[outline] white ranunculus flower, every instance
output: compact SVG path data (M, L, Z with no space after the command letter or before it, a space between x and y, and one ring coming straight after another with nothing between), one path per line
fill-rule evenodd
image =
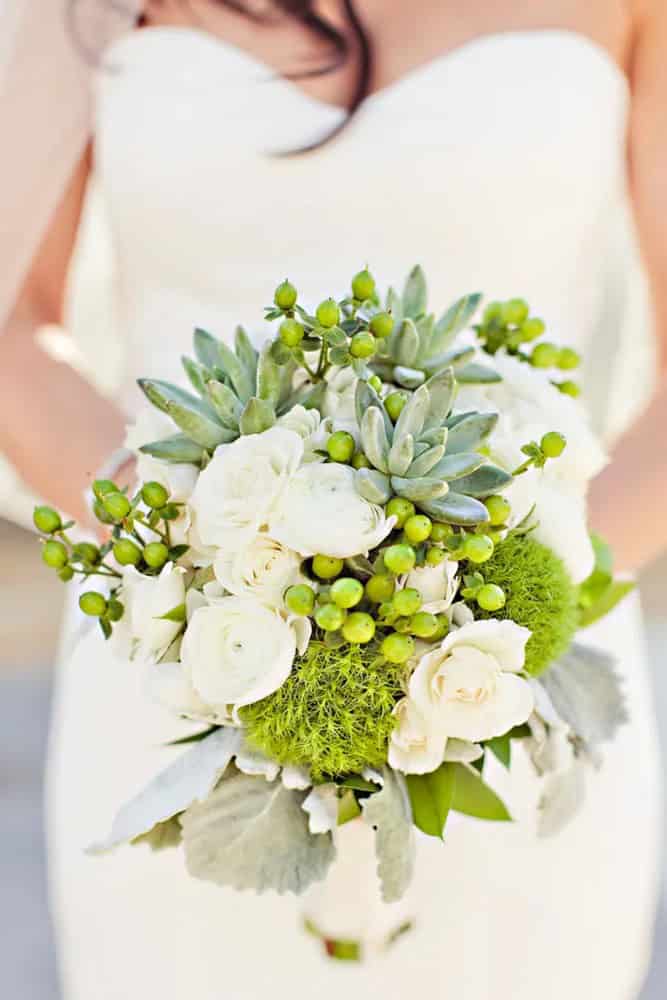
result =
M356 426L355 396L357 384L359 380L352 368L348 367L330 369L326 376L327 390L322 408L323 416L333 418L337 424L352 425Z
M201 474L191 499L198 534L203 545L223 546L230 540L230 534L246 531L253 534L266 526L281 502L290 479L298 468L302 458L304 447L302 438L292 430L275 426L262 433L244 436L232 443L219 446L209 464Z
M184 569L167 562L158 576L144 576L133 567L127 567L123 574L122 592L120 598L125 608L124 616L113 631L114 646L118 654L145 662L155 662L169 647L182 629L182 623L164 620L162 616L185 603Z
M476 621L450 633L437 648L422 656L409 682L409 697L427 721L443 738L452 737L475 743L502 735L515 726L525 723L533 711L534 697L529 682L518 676L524 665L526 644L531 632L511 621Z
M320 425L321 419L319 411L315 409L307 409L299 403L277 419L277 426L283 427L296 433L305 441L313 435L317 433Z
M239 597L250 596L270 607L281 609L284 604L283 597L287 588L297 583L306 582L301 570L301 556L261 531L246 543L235 548L231 545L218 550L214 564L214 569L217 580L231 594Z
M457 576L458 570L458 562L446 560L436 566L426 566L415 567L405 578L404 587L417 589L421 595L423 603L421 610L435 614L439 614L450 608L458 591L459 581Z
M403 698L396 706L393 713L397 721L389 739L388 762L391 767L406 774L421 774L430 773L438 768L443 762L447 739L436 727L429 722L409 698Z
M344 558L367 553L384 539L392 529L395 519L386 517L382 508L365 500L356 490L354 469L338 463L306 464L292 477L284 494L282 502L270 525L270 534L305 557L321 554L337 558Z
M207 607L200 608L194 612L184 636L181 648L181 659L196 693L205 702L213 706L232 706L239 708L262 699L277 690L289 676L297 650L297 634L290 620L250 598L226 597Z
M483 386L461 386L457 398L457 407L461 410L495 411L499 413L498 423L488 442L492 460L510 472L526 459L520 447L532 440L539 441L546 432L557 431L565 436L568 444L559 459L548 461L543 470L532 469L518 477L505 492L513 508L512 523L517 524L534 506L538 525L534 535L563 559L574 581L581 582L593 568L594 556L587 529L585 496L589 482L606 464L607 458L589 424L584 410L578 402L560 392L552 385L548 374L499 352L492 361L502 378L502 382Z

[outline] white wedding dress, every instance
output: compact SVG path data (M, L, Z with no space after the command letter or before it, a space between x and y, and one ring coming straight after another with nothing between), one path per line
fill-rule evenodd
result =
M333 126L342 113L270 74L258 61L195 29L156 28L127 35L109 49L98 77L97 166L112 228L117 266L116 320L127 342L126 406L133 411L141 403L135 376L176 377L195 324L229 337L238 321L257 328L276 283L287 275L310 302L345 288L352 272L367 262L381 282L399 282L416 261L427 270L434 309L467 291L483 290L488 297L525 296L559 340L587 353L589 397L597 420L606 432L618 431L644 403L651 388L651 328L645 287L628 212L624 141L629 95L625 79L606 53L582 37L563 31L511 33L480 39L436 59L369 99L337 140L306 156L278 157L270 153L304 145ZM175 752L161 746L184 727L143 700L137 666L115 661L95 631L76 641L77 620L70 631L58 680L49 773L50 837L54 910L67 1000L184 1000L319 999L425 996L461 1000L631 1000L637 996L648 959L655 899L660 803L655 729L637 603L631 598L588 637L618 656L632 719L605 753L604 767L590 779L584 810L558 838L537 840L531 818L537 784L519 754L511 776L495 775L519 822L494 826L460 819L443 844L421 837L413 905L417 928L385 955L362 965L329 962L300 928L298 899L232 893L188 878L179 851L151 854L145 847L125 848L104 859L87 858L82 849L106 830L115 810Z

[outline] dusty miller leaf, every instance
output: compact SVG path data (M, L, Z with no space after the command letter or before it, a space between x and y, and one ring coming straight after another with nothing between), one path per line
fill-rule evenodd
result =
M412 880L415 860L415 848L410 804L404 780L401 775L386 767L383 772L384 783L382 789L362 802L364 820L375 828L375 845L383 900L388 903L401 899Z
M335 853L330 834L311 835L308 829L308 817L301 807L306 793L286 789L281 781L267 782L264 778L231 772L205 801L194 804L180 816L187 868L193 877L241 890L251 889L259 893L269 890L282 894L288 892L300 894L312 883L323 879Z

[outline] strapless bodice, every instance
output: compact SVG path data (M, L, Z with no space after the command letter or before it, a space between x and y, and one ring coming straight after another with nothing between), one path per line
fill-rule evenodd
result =
M628 207L625 144L629 92L624 75L603 50L580 35L562 31L506 33L475 40L422 66L367 100L338 138L309 154L284 156L330 130L341 119L341 110L306 96L296 83L278 78L252 57L197 29L154 28L127 35L108 49L98 75L97 163L117 255L117 316L127 343L127 375L178 376L178 356L187 347L194 324L228 336L238 320L258 332L275 283L287 274L310 301L345 288L350 274L367 262L382 282L398 282L416 261L428 272L434 309L464 292L481 290L489 297L524 296L546 321L556 340L580 346L588 356L590 401L599 421L616 430L644 400L651 386L650 324L645 285ZM623 378L623 407L607 404ZM127 385L130 407L140 399Z

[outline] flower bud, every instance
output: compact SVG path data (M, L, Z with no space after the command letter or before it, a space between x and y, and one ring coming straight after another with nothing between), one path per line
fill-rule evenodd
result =
M274 302L277 307L284 310L289 310L293 308L297 300L297 290L289 281L285 280L276 289L274 296Z
M315 575L322 579L333 579L338 576L342 572L344 564L342 559L321 555L317 555L313 557L312 568Z
M94 617L100 617L107 611L107 602L105 598L102 594L91 591L81 595L79 599L79 607L84 614Z
M315 591L309 586L304 584L300 584L289 587L285 594L285 603L289 611L300 616L308 616L312 614L315 604Z
M141 494L143 500L146 505L153 509L159 509L166 505L169 498L169 494L166 488L159 482L152 481L147 483L142 487Z
M567 442L564 436L558 432L554 431L545 434L541 439L540 446L543 454L548 458L558 458L564 450Z
M477 593L476 600L480 608L489 612L494 612L503 608L506 600L504 591L498 585L492 584L484 584Z
M142 550L136 543L129 539L120 539L114 544L113 551L114 557L119 564L123 566L128 565L136 565L141 561L142 555Z
M342 633L344 638L349 642L355 644L361 644L368 643L374 637L376 628L374 619L369 614L362 612L355 612L349 615L342 626Z
M348 463L354 454L355 448L355 442L353 436L349 433L345 431L336 431L328 438L326 446L329 456L333 461L341 463Z
M144 560L149 567L156 569L161 568L167 561L169 557L169 551L166 545L160 542L151 542L144 548L143 555Z
M59 570L63 569L68 564L68 552L66 547L61 541L49 540L44 545L42 551L42 558L45 564L50 567Z
M362 600L364 592L364 587L357 579L348 577L341 577L335 581L331 587L331 598L335 604L344 609L348 609L356 605Z
M331 298L325 300L317 307L316 314L317 321L322 328L331 328L335 326L339 323L340 315L340 311L336 302Z
M407 395L403 392L397 391L388 395L384 401L385 408L391 420L395 423L398 419L403 409L407 402Z
M381 646L381 651L384 657L390 662L400 664L405 662L413 655L415 647L414 641L410 635L401 635L395 632L385 637Z
M344 622L346 617L346 612L335 604L331 603L327 603L318 608L315 614L315 620L317 625L325 631L336 631L340 629Z
M129 513L131 508L131 504L125 495L119 492L106 494L102 502L104 508L111 517L117 522L123 520Z
M375 337L382 339L386 338L392 333L394 325L394 320L390 313L386 312L382 312L375 315L371 320L369 325L371 330Z
M471 535L467 537L464 543L463 548L464 557L473 563L480 564L490 559L494 551L494 542L486 535Z
M279 330L279 335L281 340L286 346L291 348L299 345L303 339L305 334L305 330L302 324L295 319L287 318L281 324Z
M358 300L364 301L372 298L375 292L376 285L373 276L366 268L356 274L352 280L352 292L354 297Z
M416 561L416 554L413 548L404 544L396 544L386 549L383 554L384 564L389 571L398 575L408 573L414 568Z
M35 508L33 515L33 522L36 528L45 534L51 534L59 530L62 526L62 522L59 514L53 508L46 506L39 506Z

